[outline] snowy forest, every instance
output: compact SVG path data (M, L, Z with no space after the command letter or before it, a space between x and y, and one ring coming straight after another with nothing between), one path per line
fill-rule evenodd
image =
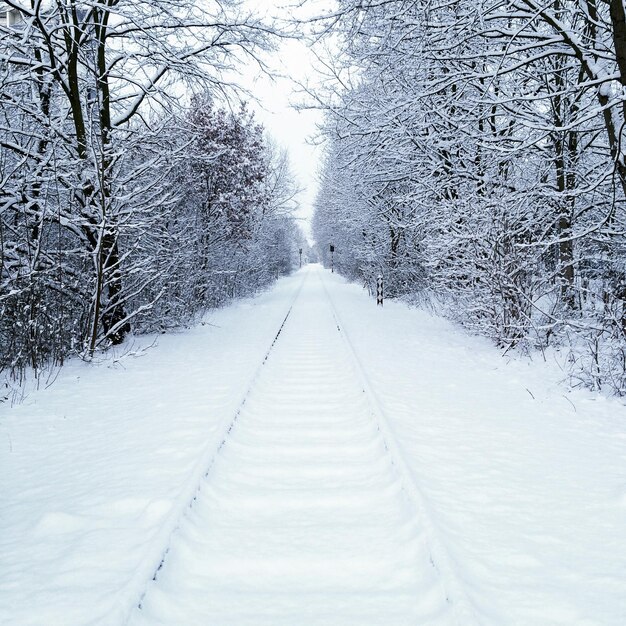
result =
M291 217L296 191L285 153L275 147L246 105L239 105L233 75L242 63L262 63L258 53L270 46L271 29L235 3L156 0L54 1L0 2L0 368L19 376L26 370L62 362L70 354L88 356L109 345L121 344L129 333L173 328L227 299L250 292L291 271L300 235Z
M622 143L626 111L626 29L621 1L581 0L427 3L410 0L340 0L306 19L278 27L234 2L92 0L60 2L7 0L0 21L0 369L16 374L122 343L129 334L174 328L235 296L251 293L294 269L304 238L293 219L298 188L283 149L276 147L238 91L238 72L248 63L266 72L264 56L281 37L308 37L317 56L318 81L300 86L303 106L326 112L317 140L325 143L311 232L321 259L330 266L329 244L335 246L337 271L373 289L377 276L384 277L386 296L405 298L453 319L471 332L490 337L504 352L557 350L571 383L622 395L626 392L626 267L624 261L626 165Z
M626 27L622 0L578 0L478 2L474 0L437 3L402 0L339 0L336 13L316 25L320 33L331 32L340 55L325 64L325 91L314 96L328 111L324 132L328 142L314 221L314 235L329 266L328 242L335 244L335 265L342 274L374 286L378 274L384 277L388 296L405 296L429 305L476 333L491 337L503 350L559 348L573 383L620 394L626 393L626 314L625 217L626 165L623 141L626 116Z

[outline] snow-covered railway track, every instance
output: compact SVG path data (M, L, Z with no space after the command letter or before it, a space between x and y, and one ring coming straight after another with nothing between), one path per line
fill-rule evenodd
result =
M449 574L435 562L430 524L410 482L397 447L320 277L311 277L295 299L260 370L210 466L191 506L172 537L168 553L132 617L131 624L292 625L457 624L463 608L451 595Z

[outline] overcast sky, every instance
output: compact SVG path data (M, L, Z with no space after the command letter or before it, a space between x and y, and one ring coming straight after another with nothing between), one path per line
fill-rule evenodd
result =
M315 83L314 55L302 41L292 39L283 42L279 50L272 54L268 60L277 73L285 76L272 79L258 71L253 65L249 66L244 79L246 87L255 95L259 102L253 106L259 119L278 143L288 150L292 169L298 183L304 190L299 199L301 204L300 217L306 233L309 233L307 221L312 213L312 205L317 188L316 177L322 148L311 144L316 134L317 125L323 120L321 112L313 110L296 110L292 105L303 100L302 96L298 94L296 81L307 83ZM283 18L287 17L288 9L283 8L290 0L249 0L257 8L262 1L264 8ZM310 11L319 10L321 6L328 6L330 2L323 0L312 1Z

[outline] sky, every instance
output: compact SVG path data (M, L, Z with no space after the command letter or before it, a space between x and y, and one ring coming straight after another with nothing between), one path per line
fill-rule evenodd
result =
M244 85L255 97L257 102L250 103L258 118L279 146L286 148L289 154L291 168L299 186L303 189L299 197L300 207L297 217L306 235L310 239L309 221L317 188L317 173L322 151L322 145L314 145L318 126L322 120L322 113L318 110L297 110L293 105L304 100L298 92L298 83L315 84L318 79L315 67L315 58L312 52L302 40L290 39L282 42L277 50L268 55L266 60L275 73L273 79L251 64L244 71L243 79ZM290 0L261 0L266 11L278 17L287 18L289 10L285 6ZM319 10L320 6L328 6L328 2L323 0L311 3L312 10ZM258 8L258 1L249 0L252 6Z

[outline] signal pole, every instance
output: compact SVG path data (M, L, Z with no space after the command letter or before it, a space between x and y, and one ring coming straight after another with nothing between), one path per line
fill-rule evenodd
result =
M384 287L383 282L383 278L380 274L377 278L377 305L383 306L383 291Z

